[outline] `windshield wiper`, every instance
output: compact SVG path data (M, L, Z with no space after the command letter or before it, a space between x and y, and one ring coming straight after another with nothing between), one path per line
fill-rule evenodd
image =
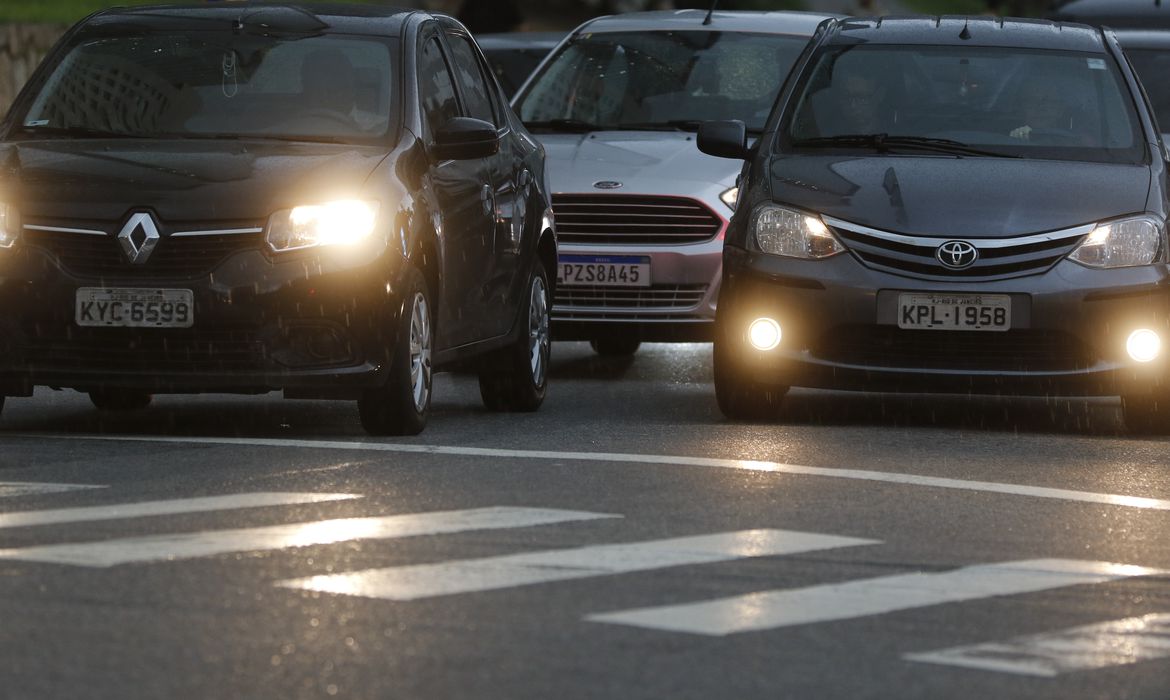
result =
M42 125L24 125L19 128L25 132L29 133L68 137L93 138L142 138L144 135L132 134L88 127L75 126L65 127Z
M582 120L576 119L567 119L560 118L547 120L525 122L525 126L529 129L538 130L547 130L574 133L582 133L592 131L603 130L605 127Z
M893 136L883 133L873 134L853 134L812 138L795 141L793 145L797 147L814 147L859 146L872 148L880 152L887 152L891 149L915 149L948 154L1012 158L1020 156L979 148L953 139L911 136Z

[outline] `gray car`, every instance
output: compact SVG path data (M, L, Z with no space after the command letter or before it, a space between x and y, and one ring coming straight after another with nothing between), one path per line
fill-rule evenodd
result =
M558 278L552 315L555 338L588 341L602 354L630 354L644 341L710 341L718 295L724 232L736 204L739 164L700 153L694 148L695 133L703 120L740 118L753 136L760 132L789 70L826 14L794 12L684 12L647 12L600 18L583 24L538 68L513 103L522 119L547 149L560 251Z
M1065 395L1121 395L1125 420L1133 431L1170 431L1170 269L1167 264L1167 165L1149 105L1113 34L1082 25L972 18L829 22L786 87L764 138L751 150L741 123L704 124L697 143L707 152L748 160L741 202L727 235L714 364L718 405L731 418L774 416L789 385L888 391Z

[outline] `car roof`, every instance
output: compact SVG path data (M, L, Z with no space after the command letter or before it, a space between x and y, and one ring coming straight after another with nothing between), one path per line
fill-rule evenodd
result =
M210 19L221 19L226 23L240 20L246 25L250 22L263 26L293 31L327 30L340 33L378 35L395 35L399 33L405 20L420 10L369 4L320 3L316 4L282 4L251 2L226 2L213 4L161 5L115 7L95 13L86 23L91 26L138 24L143 26L196 27Z
M753 11L715 11L710 24L703 24L707 10L685 10L637 12L601 17L586 22L574 30L574 34L589 33L644 31L731 31L812 36L820 23L827 19L844 16L814 12L790 11L757 12Z
M507 33L491 33L474 35L477 42L483 50L501 50L534 49L542 48L551 50L566 36L567 32L509 32Z
M1046 49L1102 53L1107 51L1101 30L1087 25L1039 20L956 16L916 17L853 18L835 23L831 28L825 43L836 44L871 43L876 44L963 45Z
M1119 29L1111 31L1117 38L1121 46L1125 48L1135 48L1170 49L1170 30L1164 29Z
M1082 22L1099 25L1138 27L1148 27L1152 24L1170 27L1170 3L1153 0L1071 0L1056 7L1049 15L1055 19Z

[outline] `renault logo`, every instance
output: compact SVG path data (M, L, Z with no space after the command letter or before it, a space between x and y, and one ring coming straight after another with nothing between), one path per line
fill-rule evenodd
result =
M952 269L965 269L975 263L978 257L978 250L972 245L964 241L948 241L938 247L935 257L945 266Z
M116 237L127 260L133 264L143 264L147 262L159 239L158 229L150 213L141 212L131 215Z

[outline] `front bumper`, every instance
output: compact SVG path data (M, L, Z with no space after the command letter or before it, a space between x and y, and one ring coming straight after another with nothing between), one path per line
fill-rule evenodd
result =
M856 390L1033 395L1110 395L1145 392L1170 383L1170 366L1166 351L1154 362L1140 364L1127 357L1126 340L1138 327L1155 330L1170 349L1170 276L1165 265L1095 271L1064 260L1044 274L987 282L941 282L912 279L864 267L849 253L818 261L787 259L730 248L725 251L723 291L719 309L719 342L728 343L737 362L757 381L770 384ZM1004 332L905 330L898 328L898 295L904 292L1007 294L1011 300L1012 329ZM755 351L746 341L747 324L763 315L777 319L784 333L779 348L766 352Z
M257 248L235 252L206 274L170 277L147 271L98 278L74 273L50 252L32 245L19 245L0 258L0 395L28 395L36 385L92 391L101 388L136 388L158 393L236 392L253 394L282 389L287 396L349 398L383 382L397 344L396 319L401 310L397 278L403 268L390 248L336 256L329 250L294 256L269 256ZM189 289L194 295L194 325L189 328L82 327L76 323L74 302L78 287Z

